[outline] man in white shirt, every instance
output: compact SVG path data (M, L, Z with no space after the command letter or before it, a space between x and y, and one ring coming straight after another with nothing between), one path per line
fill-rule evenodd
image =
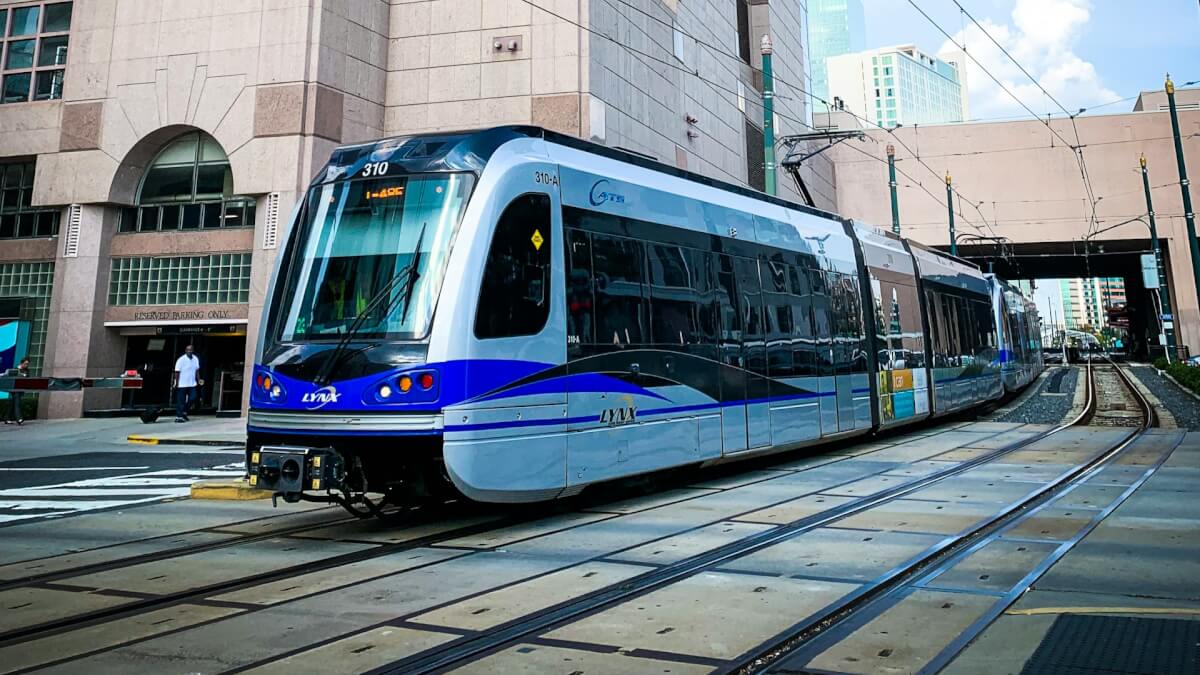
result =
M203 385L203 380L198 378L200 362L193 352L193 346L189 344L185 349L185 353L176 360L173 385L177 392L177 399L176 404L177 414L175 422L180 423L189 421L187 411L197 394L198 386Z

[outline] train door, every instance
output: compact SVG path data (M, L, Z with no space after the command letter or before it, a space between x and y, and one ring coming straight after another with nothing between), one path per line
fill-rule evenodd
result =
M446 422L456 418L466 424L444 437L443 453L448 469L479 494L519 492L554 495L565 486L567 437L561 431L567 402L565 381L540 374L562 364L565 359L562 272L562 231L556 166L542 164L504 174L492 189L497 208L486 217L495 219L493 225L482 225L482 274L477 286L470 283L475 309L473 318L462 317L474 327L463 336L466 372L464 381L483 393L496 386L497 395L480 397L445 409Z
M719 318L718 357L721 364L721 380L720 387L722 439L722 452L726 455L746 450L748 446L746 399L748 383L745 358L742 347L744 332L744 315L740 309L739 296L733 259L729 255L717 254L714 258L715 276Z

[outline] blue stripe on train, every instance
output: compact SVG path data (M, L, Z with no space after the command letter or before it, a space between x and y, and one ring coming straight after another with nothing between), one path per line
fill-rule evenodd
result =
M348 435L371 436L423 436L440 435L444 432L480 431L511 428L577 424L597 421L597 414L564 418L513 420L471 424L446 425L442 431L433 429L416 431L408 430L384 431L344 429L336 430L296 430L278 429L256 426L247 426L250 431L260 433L298 435ZM639 416L644 417L712 410L753 404L776 403L798 400L806 400L835 397L837 392L828 392L797 394L786 396L726 402L712 402L697 404L656 408L640 411ZM869 391L868 388L854 391Z

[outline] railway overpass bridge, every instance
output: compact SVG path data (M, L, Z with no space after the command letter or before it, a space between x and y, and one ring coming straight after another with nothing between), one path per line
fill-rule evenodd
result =
M1131 339L1142 342L1157 335L1151 299L1141 280L1140 255L1152 251L1139 158L1145 154L1179 344L1200 354L1200 304L1193 278L1170 120L1163 92L1143 92L1131 112L1035 120L902 127L892 130L868 129L863 140L842 142L828 152L834 161L838 208L842 215L887 228L892 224L886 148L893 145L896 157L898 198L902 235L929 245L949 248L946 174L952 177L955 221L960 253L1010 279L1124 277L1131 310ZM1188 173L1194 182L1200 175L1200 89L1183 89L1176 93ZM830 117L831 128L854 128L858 121L843 112ZM1192 186L1192 199L1200 204L1200 193Z

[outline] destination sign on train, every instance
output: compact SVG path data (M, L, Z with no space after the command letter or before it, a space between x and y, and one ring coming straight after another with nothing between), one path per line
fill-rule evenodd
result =
M365 194L366 200L374 200L400 198L404 196L405 189L404 185L384 187L377 190L366 190Z

